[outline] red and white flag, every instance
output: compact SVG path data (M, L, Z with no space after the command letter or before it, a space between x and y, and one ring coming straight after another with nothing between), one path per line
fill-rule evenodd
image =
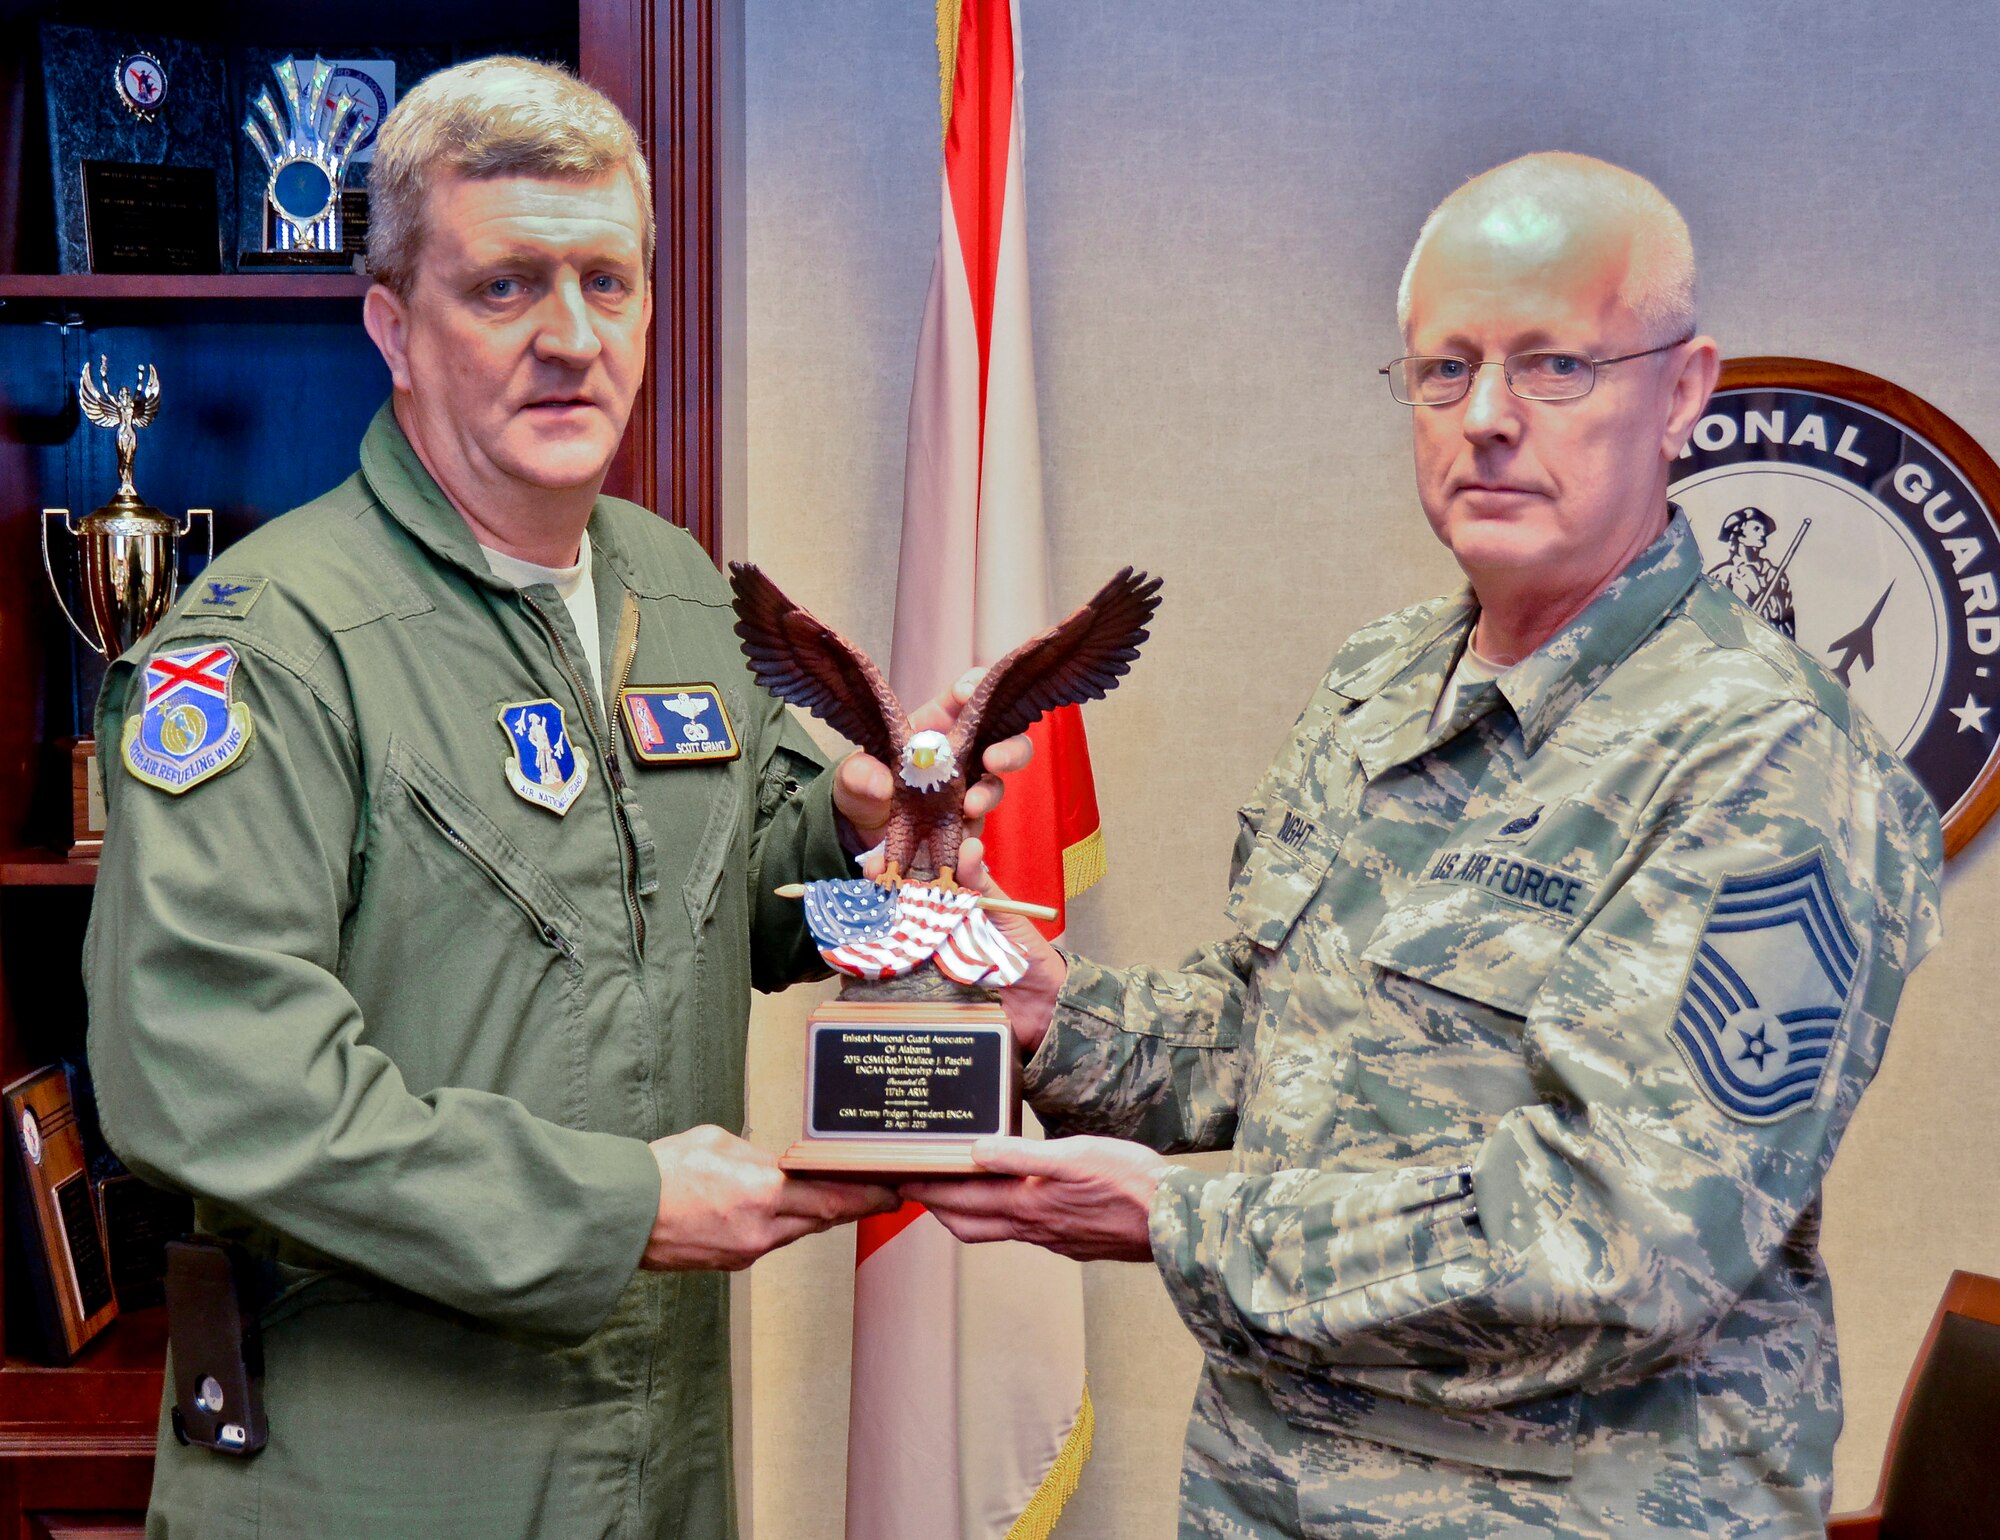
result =
M990 664L1051 621L1031 340L1023 181L1019 25L1008 0L940 0L938 18L945 116L941 235L923 321L910 414L903 528L891 677L900 699L930 699L975 664ZM930 1214L914 1205L863 1223L858 1236L846 1540L1040 1540L1050 1534L1089 1454L1093 1416L1084 1380L1082 1276L1078 1264L1023 1244L961 1247ZM1009 778L1005 803L985 826L989 865L1011 895L1059 907L1102 872L1096 810L1080 717L1072 706L1037 724L1033 766Z

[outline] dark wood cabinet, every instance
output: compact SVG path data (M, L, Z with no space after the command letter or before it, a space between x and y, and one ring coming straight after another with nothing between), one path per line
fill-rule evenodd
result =
M0 1083L84 1050L84 1005L78 963L96 862L66 859L68 771L57 741L87 727L101 666L66 628L43 578L39 526L44 505L89 511L113 491L109 435L79 421L74 386L83 360L107 356L120 380L142 361L160 369L161 415L140 439L137 485L160 508L216 507L219 546L344 478L388 379L358 323L365 278L343 274L228 273L211 276L57 274L35 36L43 20L355 57L376 46L449 44L455 58L482 53L478 39L540 37L619 103L641 133L651 163L658 225L654 332L646 384L606 487L690 529L713 554L719 538L714 402L717 361L717 132L726 0L430 0L313 0L277 7L234 0L187 9L105 1L11 7L0 25ZM160 1307L127 1311L71 1365L50 1368L28 1356L17 1286L0 1321L0 1540L136 1536L146 1500L160 1399L165 1328ZM20 1266L10 1214L0 1228L0 1283Z

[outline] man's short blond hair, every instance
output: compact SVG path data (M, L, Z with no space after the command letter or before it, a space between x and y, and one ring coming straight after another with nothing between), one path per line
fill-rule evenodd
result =
M1681 212L1653 183L1633 172L1593 157L1561 151L1526 155L1471 178L1446 197L1428 216L1411 251L1398 291L1397 321L1406 342L1410 333L1413 279L1421 256L1439 225L1448 219L1473 218L1513 231L1533 232L1539 225L1574 229L1614 219L1630 230L1633 245L1622 298L1645 327L1648 340L1664 342L1691 335L1696 327L1696 264L1691 236Z
M429 191L439 174L469 177L533 176L589 181L623 168L630 176L645 216L644 266L651 271L655 234L648 166L634 130L610 99L563 69L520 57L493 55L429 75L397 103L381 126L369 179L368 268L373 277L407 299L426 232L425 213Z

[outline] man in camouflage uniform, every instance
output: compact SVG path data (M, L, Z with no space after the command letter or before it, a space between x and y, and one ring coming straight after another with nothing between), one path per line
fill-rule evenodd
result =
M1176 969L1111 969L1039 948L1029 981L1007 994L1035 1108L1066 1140L983 1144L981 1161L1022 1180L909 1188L966 1239L1029 1238L1082 1257L1152 1259L1206 1356L1182 1467L1183 1536L1800 1536L1822 1532L1840 1413L1828 1279L1817 1252L1820 1183L1861 1091L1876 1071L1904 978L1938 937L1939 823L1923 791L1823 671L1701 573L1696 539L1665 497L1669 469L1714 385L1716 346L1693 332L1692 254L1680 216L1648 182L1580 156L1534 156L1469 182L1431 217L1412 257L1401 308L1408 351L1390 382L1412 411L1420 498L1471 588L1379 621L1347 641L1242 815L1227 908L1234 932ZM1173 1167L1152 1153L1234 1147L1226 1176Z

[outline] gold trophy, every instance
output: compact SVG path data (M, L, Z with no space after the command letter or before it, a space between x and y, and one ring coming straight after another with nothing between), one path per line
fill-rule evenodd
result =
M146 635L174 603L178 592L177 546L198 515L208 520L208 557L214 554L213 510L191 509L177 521L144 501L134 489L133 470L138 430L154 422L161 397L156 371L150 364L137 370L136 389L121 387L114 398L108 391L108 361L101 357L97 383L86 360L78 386L80 408L91 423L117 432L119 486L109 502L77 521L66 508L43 509L42 542L45 571L65 618L87 646L106 659L117 657ZM102 847L104 804L94 738L75 739L71 750L73 805L71 856L90 855ZM54 573L48 534L49 521L58 518L81 545L79 584L96 633L87 632L70 609Z

